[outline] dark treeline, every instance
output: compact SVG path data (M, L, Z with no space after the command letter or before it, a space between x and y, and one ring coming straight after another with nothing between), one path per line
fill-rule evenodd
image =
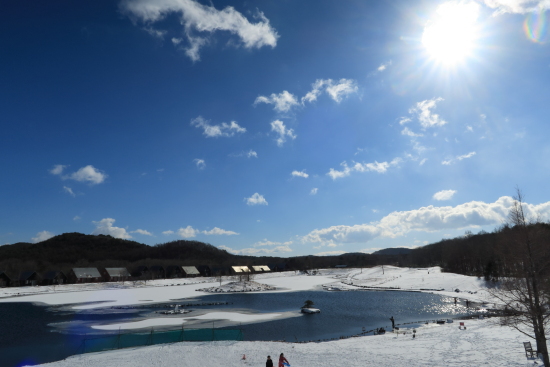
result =
M65 233L39 243L22 243L0 246L0 269L14 277L25 271L34 271L41 273L52 270L59 270L66 273L73 267L126 267L130 271L140 266L160 265L165 267L173 265L186 266L207 265L211 267L227 267L237 265L266 265L272 263L286 263L289 270L306 270L345 264L352 267L369 266L375 265L382 261L388 261L383 257L360 253L335 256L306 256L287 258L260 256L245 256L231 254L212 245L196 241L181 240L150 246L133 241L115 238L107 235L87 235L79 233Z
M505 248L509 238L517 232L518 228L505 224L491 233L482 231L475 235L468 231L464 236L451 239L445 239L433 244L414 249L407 255L401 259L401 264L405 266L427 267L432 266L440 266L446 271L465 275L482 276L487 280L495 281L511 273L509 260L505 260ZM531 229L541 234L550 249L550 223L545 223L530 224Z
M52 270L59 270L65 272L74 267L125 267L131 270L143 265L147 266L158 265L164 266L177 265L207 265L211 267L227 267L235 265L265 265L273 263L286 263L288 270L303 270L324 268L345 265L349 267L369 267L383 264L400 266L419 267L440 266L447 272L484 277L488 280L495 280L508 273L506 263L503 259L502 246L516 229L509 225L504 225L490 233L483 231L477 234L467 233L463 236L451 239L447 239L412 250L400 249L387 249L372 254L358 253L349 253L337 256L302 256L286 258L263 256L247 256L231 254L212 245L196 241L181 240L150 246L133 241L119 239L106 235L86 235L79 233L66 233L36 244L22 243L0 246L0 269L13 276L17 276L20 272L33 270L39 273ZM531 224L540 232L550 246L550 224L546 223Z

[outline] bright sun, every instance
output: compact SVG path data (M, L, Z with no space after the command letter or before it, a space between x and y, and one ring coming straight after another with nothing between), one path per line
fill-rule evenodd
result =
M479 9L479 5L472 2L468 3L460 2L447 2L438 7L434 18L427 23L422 38L422 42L431 56L436 60L444 64L451 65L463 60L470 55L476 40L477 32L477 28L476 21L478 17Z

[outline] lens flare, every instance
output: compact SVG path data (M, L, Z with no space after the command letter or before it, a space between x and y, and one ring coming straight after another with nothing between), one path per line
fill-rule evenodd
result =
M523 25L524 31L528 39L536 43L543 43L546 41L548 30L547 23L548 25L546 12L542 10L530 13L526 18Z

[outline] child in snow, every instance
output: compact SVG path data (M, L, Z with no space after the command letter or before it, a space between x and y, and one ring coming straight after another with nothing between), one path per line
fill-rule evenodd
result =
M273 367L273 362L270 356L268 356L267 359L266 363L266 367Z
M279 360L278 367L285 367L285 365L288 366L290 365L287 359L285 358L283 353L281 353L280 356Z

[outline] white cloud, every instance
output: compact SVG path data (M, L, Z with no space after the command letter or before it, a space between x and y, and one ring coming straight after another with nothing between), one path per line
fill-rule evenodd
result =
M416 133L415 133L412 131L407 127L405 127L401 132L402 135L404 135L412 137L422 137L423 135L424 134Z
M398 124L403 125L412 121L412 119L408 117L401 117Z
M452 158L442 161L441 164L444 165L450 165L456 162L457 161L459 161L470 158L476 155L476 152L474 151L467 154L454 157L456 158Z
M286 141L287 137L291 138L292 139L296 139L297 136L294 134L294 130L292 129L287 129L283 122L279 120L274 120L276 121L271 122L271 131L275 132L279 136L276 140L278 146L282 146Z
M383 162L363 163L355 162L353 166L349 167L345 161L340 164L344 168L340 171L331 168L327 174L334 180L338 178L347 177L353 172L370 172L385 173L390 167L399 165L403 161L400 157L396 157L390 162Z
M63 187L64 191L71 195L71 196L75 197L76 195L70 187L64 186Z
M79 216L75 216L73 219L73 221L77 221L81 220L81 217Z
M253 246L253 247L272 246L288 246L292 244L293 243L292 241L282 242L276 242L270 241L266 239L262 239L264 240L257 242L251 246Z
M177 232L178 235L183 238L191 238L196 237L197 234L201 232L200 231L190 226L185 227L187 228L180 228Z
M194 159L193 161L196 165L199 170L201 170L205 169L206 165L205 161L202 159Z
M166 230L168 231L163 231L162 234L165 235L170 235L174 234L174 231L170 230Z
M358 92L358 88L355 81L350 79L340 79L339 83L332 83L328 86L326 90L332 99L338 103L340 103L342 100L344 98L351 94Z
M485 5L495 10L494 15L498 15L507 13L518 14L524 14L529 13L535 11L542 11L550 9L550 2L547 0L484 0Z
M378 221L350 226L344 225L339 225L312 231L302 238L302 242L307 243L336 244L347 243L363 243L378 238L393 238L404 235L412 231L433 232L442 230L472 228L488 225L498 225L506 221L509 211L513 204L513 199L509 197L501 197L493 203L487 203L479 201L473 201L455 206L444 206L440 207L430 206L408 211L393 212ZM525 203L524 207L527 217L537 217L544 221L550 220L550 201L537 205Z
M67 166L68 165L55 165L49 172L54 175L59 175L64 180L70 179L81 182L87 182L91 184L99 184L105 181L105 179L109 176L91 165L88 165L71 174L61 176ZM64 190L75 197L75 195L69 187L64 187Z
M433 195L433 199L440 201L450 200L454 195L457 191L455 190L443 190L438 192Z
M294 177L299 177L308 178L309 176L306 172L302 171L297 171L295 170L290 174Z
M419 122L423 129L430 128L428 127L443 126L448 122L440 118L440 116L431 111L436 108L437 103L443 101L443 98L439 97L440 98L434 98L429 100L425 100L417 103L415 107L409 109L409 113L415 114Z
M45 230L37 233L36 236L31 239L33 243L36 243L44 241L49 239L55 236L54 234L50 232Z
M101 234L105 235L109 235L116 238L128 239L133 237L127 233L126 229L118 227L113 226L115 219L111 218L105 218L99 221L95 221L91 222L96 225L96 229L92 233L93 235L97 235Z
M210 125L210 120L206 120L201 116L199 116L191 121L191 125L203 129L203 134L207 137L231 137L238 133L242 133L246 132L246 129L238 125L238 122L232 121L228 124L224 122L218 125Z
M278 112L287 112L293 107L299 105L298 101L294 95L285 90L279 94L272 93L270 97L262 96L258 96L253 104L255 105L259 103L274 104L274 110Z
M388 67L392 65L392 61L391 60L387 62L380 65L377 69L378 72L381 72L386 70L387 68Z
M150 35L157 38L162 39L163 39L165 35L167 32L162 30L158 30L151 27L144 27L143 30L144 30Z
M246 155L249 158L253 157L258 158L258 156L257 152L256 152L252 150L251 150L247 152Z
M91 184L99 184L104 182L108 175L102 172L91 165L86 166L81 168L77 171L69 175L63 176L62 179L70 179L81 182L87 182Z
M64 169L69 166L63 165L54 165L54 166L49 172L54 175L60 175L62 174Z
M138 229L134 231L131 231L131 233L137 233L143 235L149 236L153 236L153 234L146 230Z
M214 6L203 5L194 0L123 0L120 4L121 11L129 16L135 21L141 21L149 27L173 14L178 14L182 28L180 32L184 34L191 44L186 50L187 55L194 61L200 60L199 49L208 42L208 36L217 31L225 31L237 36L242 46L249 49L258 48L265 46L275 47L279 36L263 13L259 11L255 14L256 23L252 23L239 12L230 6L218 11ZM183 40L178 36L173 38L179 43ZM204 37L196 36L197 32Z
M318 79L312 85L312 90L305 95L301 100L302 104L306 102L311 102L309 103L316 101L320 94L323 92L322 87L325 86L328 80Z
M312 188L310 192L310 195L316 195L318 192L318 188Z
M251 197L245 199L247 203L247 205L268 205L268 203L264 197L258 193L254 193Z
M215 227L212 230L208 231L202 231L203 234L208 235L238 235L240 234L232 231L230 231L224 230L217 227Z
M467 159L472 157L477 154L476 153L475 151L469 153L464 155L459 156L458 155L456 159L460 161L460 160Z

